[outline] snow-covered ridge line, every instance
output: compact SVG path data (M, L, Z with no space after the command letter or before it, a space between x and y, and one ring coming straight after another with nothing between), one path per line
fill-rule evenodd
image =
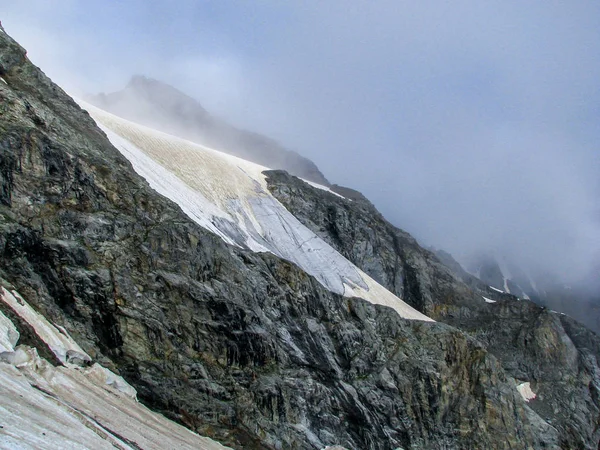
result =
M304 182L315 188L328 192L340 198L347 200L345 197L335 192L328 187L305 179L301 178Z
M132 164L137 173L144 177L156 191L178 204L187 215L198 224L220 236L225 242L259 252L267 251L292 262L314 277L330 291L348 296L357 296L373 303L392 307L404 318L428 321L432 320L414 309L392 294L355 266L319 237L303 225L269 192L264 172L269 168L130 122L80 101L80 105L87 110L105 132L113 144Z
M135 391L121 378L98 364L87 367L81 367L67 362L64 366L55 367L38 355L37 349L24 346L16 347L19 336L13 322L0 311L0 339L3 349L0 353L0 414L2 420L0 430L0 448L17 449L116 449L131 450L140 448L157 450L167 448L213 450L221 450L226 448L216 442L201 436L149 410L135 400ZM57 356L65 354L64 348L80 348L64 331L60 331L39 314L15 291L9 292L0 286L0 299L32 326L40 339L44 340L53 351L58 351ZM13 308L15 301L18 309Z

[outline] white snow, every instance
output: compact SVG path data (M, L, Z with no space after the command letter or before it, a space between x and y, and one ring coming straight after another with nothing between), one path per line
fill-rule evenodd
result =
M505 293L505 291L498 289L492 286L488 286L495 291L499 292L500 293Z
M0 79L4 84L8 85L8 84L4 78L2 77L0 77Z
M373 303L386 305L395 309L402 317L427 321L431 319L412 308L366 275L328 244L303 225L278 201L269 192L263 172L268 168L125 120L101 110L80 100L80 105L87 110L105 132L113 144L132 164L134 168L156 191L177 203L192 220L221 237L225 242L260 252L267 251L294 263L313 276L330 291L348 296L355 295Z
M69 364L55 367L39 356L35 348L20 346L15 349L16 341L14 335L7 340L12 348L0 354L0 426L0 448L15 449L132 449L136 448L153 449L163 449L167 448L217 450L227 448L207 438L202 437L154 412L149 410L135 400L135 390L121 378L98 364L85 368ZM12 308L15 300L19 307L18 314L32 326L41 339L50 339L46 342L54 350L59 346L58 355L62 354L65 347L80 348L70 337L60 339L61 332L47 321L43 322L37 314L22 298L18 293L2 289L1 298ZM11 329L17 331L11 321L0 313L0 336L8 336Z
M62 363L67 363L67 352L72 351L86 356L91 359L65 331L60 331L43 316L36 311L15 291L11 292L0 286L0 298L8 305L22 318L33 327L37 335L43 340Z
M496 301L482 296L482 297L485 301L487 303L496 303Z
M517 385L517 389L525 401L528 402L536 398L536 394L532 391L530 384L530 382L524 382Z
M17 330L11 320L9 319L0 311L0 352L13 352L17 342L19 338L19 334Z
M348 200L349 199L347 199L341 195L333 191L328 187L322 185L308 180L302 178L303 181L315 188L326 191L338 197Z
M508 285L508 282L512 277L511 271L509 270L505 260L503 257L496 257L496 260L503 276L504 284L503 282L504 291L508 293L511 293L510 289Z

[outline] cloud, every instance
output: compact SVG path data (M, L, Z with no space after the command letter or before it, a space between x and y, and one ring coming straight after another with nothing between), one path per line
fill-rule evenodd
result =
M169 82L199 99L209 110L247 128L268 134L314 160L332 181L362 190L394 223L416 235L424 243L442 247L463 258L478 250L503 251L529 265L577 278L597 259L600 250L598 178L599 161L600 75L600 4L593 2L456 1L294 2L261 2L234 5L218 2L139 2L113 3L64 1L51 3L30 0L7 5L3 18L4 26L29 49L32 59L62 83L84 91L109 91L121 87L133 73L142 73Z

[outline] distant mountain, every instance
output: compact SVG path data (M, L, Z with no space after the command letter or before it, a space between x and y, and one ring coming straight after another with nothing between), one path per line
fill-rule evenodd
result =
M524 299L530 299L540 305L568 315L583 323L591 329L600 334L600 290L598 286L597 277L590 273L589 280L584 280L576 286L566 285L550 274L530 274L513 261L501 257L488 254L482 254L474 260L468 268L469 272L491 287Z
M304 179L328 186L328 181L313 162L295 152L286 149L275 141L263 135L239 129L212 115L196 100L164 82L142 76L134 76L123 90L112 93L87 96L86 100L94 105L119 116L164 132L175 135L274 169L282 169Z

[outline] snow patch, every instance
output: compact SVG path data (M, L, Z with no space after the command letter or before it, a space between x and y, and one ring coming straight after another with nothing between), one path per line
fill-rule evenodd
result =
M487 303L496 303L496 301L482 296L482 297L485 301Z
M137 391L121 377L115 374L111 371L97 363L95 363L92 367L84 369L84 373L89 380L100 386L109 386L118 391L133 399L137 399Z
M64 330L61 332L44 317L32 308L16 291L10 292L2 287L0 287L0 298L13 310L32 327L36 333L48 346L60 361L65 365L68 361L67 353L71 351L84 355L90 360L92 360Z
M4 84L8 85L7 81L2 77L0 77L0 79Z
M495 291L501 293L505 293L505 291L499 289L492 286L490 286L488 287Z
M537 284L533 278L528 272L526 275L530 284L533 289L535 293L539 294L539 290L538 289Z
M512 277L511 271L509 270L507 265L505 259L497 256L496 260L497 262L503 277L503 287L505 292L510 293L511 293L510 289L508 285L508 282Z
M18 341L19 337L19 333L14 325L10 319L8 319L0 310L0 352L12 352Z
M528 402L536 398L536 394L532 391L530 384L530 382L524 382L517 385L517 389L520 394L525 401Z
M132 164L134 168L156 191L177 203L188 216L201 226L213 232L226 242L258 252L266 251L294 263L313 276L330 291L348 296L357 296L371 302L392 307L404 318L427 321L431 319L412 308L366 275L328 244L303 225L268 191L265 172L268 168L134 123L110 114L79 100L80 105L87 110L105 132L113 144Z
M320 184L302 178L303 181L308 184L315 188L326 191L340 198L347 200L349 199L347 199L338 193L335 192L329 188Z
M132 450L136 448L153 449L175 448L182 449L221 450L227 448L214 441L198 435L158 414L151 411L135 400L135 390L121 378L98 364L87 368L71 365L55 367L39 356L36 348L20 346L13 350L0 353L0 416L2 420L0 432L0 448L15 449L115 449ZM48 322L43 322L18 294L2 289L1 296L10 306L16 301L23 319L28 321L40 338L48 337L55 347L61 345L59 354L63 354L64 347L76 345L69 337L66 342L55 333L61 333ZM12 329L16 330L12 321L0 313L0 332L4 333ZM16 343L13 334L7 341L13 348Z

